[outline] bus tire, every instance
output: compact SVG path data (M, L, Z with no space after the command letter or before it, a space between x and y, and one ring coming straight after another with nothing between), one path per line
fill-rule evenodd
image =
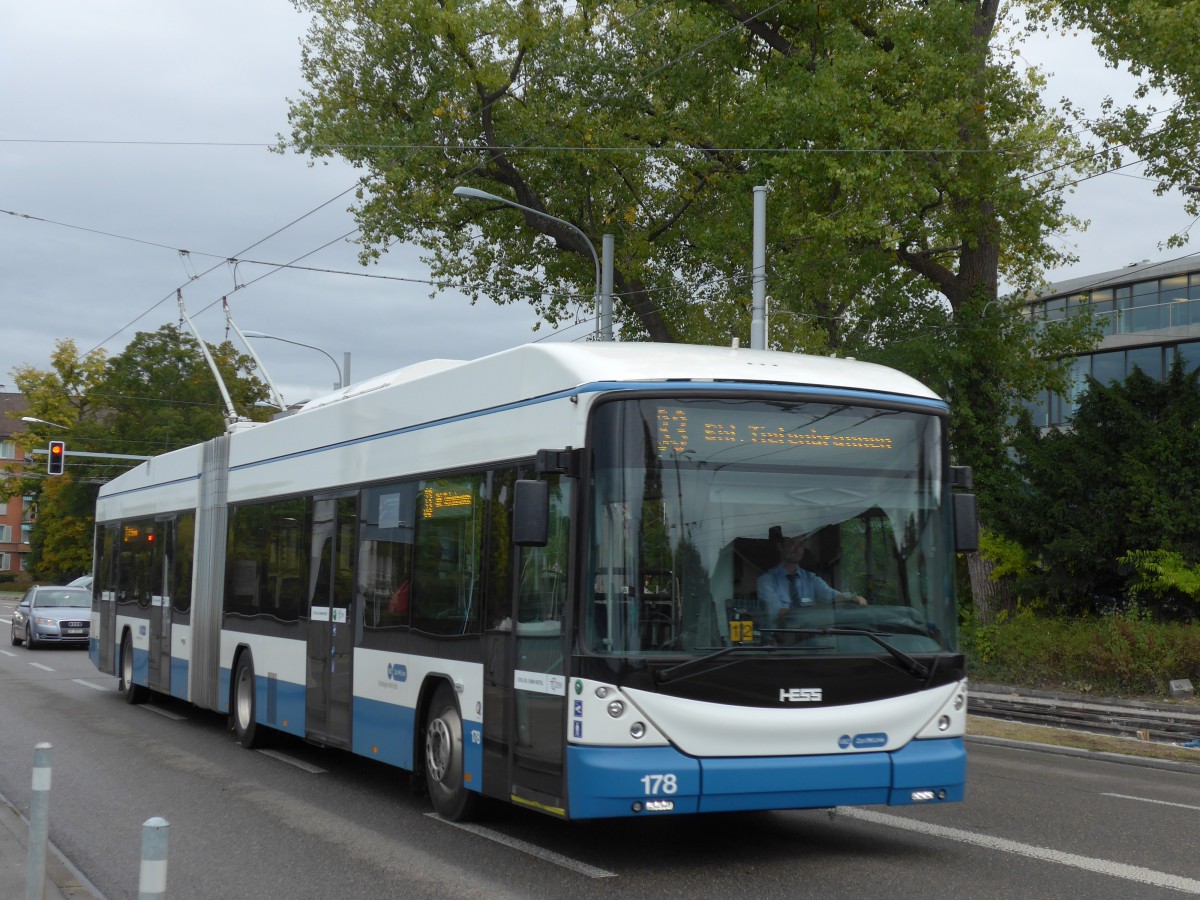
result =
M437 687L430 705L425 732L425 753L424 766L427 788L436 812L449 821L466 821L475 814L480 795L466 789L463 778L464 756L464 736L461 715L453 692L448 684L443 683Z
M131 636L126 632L122 638L120 661L120 679L118 685L118 689L128 704L135 704L143 702L147 697L148 692L145 687L135 684L133 678L133 650Z
M259 726L256 720L256 685L252 655L247 650L239 656L233 681L230 708L230 721L236 739L244 748L254 749L265 745L265 728Z

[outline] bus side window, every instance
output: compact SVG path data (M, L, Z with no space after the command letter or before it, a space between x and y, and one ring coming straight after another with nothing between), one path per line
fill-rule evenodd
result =
M414 576L411 594L412 628L429 634L453 636L479 633L480 556L485 518L482 474L423 481L417 497L417 519L414 549Z

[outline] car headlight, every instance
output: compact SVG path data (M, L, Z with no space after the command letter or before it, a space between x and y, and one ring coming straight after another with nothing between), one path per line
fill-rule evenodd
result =
M34 619L35 624L42 626L56 626L57 624L56 620L48 617L40 616L35 616Z

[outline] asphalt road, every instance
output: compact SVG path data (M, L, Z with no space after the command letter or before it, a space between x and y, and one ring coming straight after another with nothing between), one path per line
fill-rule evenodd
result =
M520 809L500 807L470 831L436 819L425 800L411 797L407 774L344 754L289 741L269 753L246 751L232 741L222 717L170 701L129 707L80 650L0 646L0 793L27 813L33 745L43 740L53 744L51 839L109 900L136 898L141 825L152 815L170 821L168 896L173 900L439 897L507 898L717 897L1146 898L1200 894L1200 855L1194 851L1200 818L1200 779L1193 775L988 746L970 746L968 802L940 807L794 812L566 824ZM0 601L0 622L7 628L8 605Z

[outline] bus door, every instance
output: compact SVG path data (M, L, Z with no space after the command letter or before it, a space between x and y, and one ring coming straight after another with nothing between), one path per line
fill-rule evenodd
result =
M550 517L549 540L545 547L514 547L517 586L514 593L513 626L513 730L510 742L513 801L559 815L566 815L565 755L568 729L566 661L568 644L566 635L568 539L569 479L545 476L550 482Z
M152 690L166 694L170 694L171 658L171 614L172 610L171 569L173 528L171 521L156 521L149 535L150 549L150 595L148 662L147 686Z
M96 665L100 671L111 674L117 674L115 645L116 623L116 571L119 527L115 525L105 525L97 532L98 564L93 583L93 608L98 612L96 649L97 653Z
M351 610L354 590L354 564L357 533L357 497L350 495L317 497L314 504L312 531L310 616L307 643L306 737L318 743L348 749L351 741L353 619Z

